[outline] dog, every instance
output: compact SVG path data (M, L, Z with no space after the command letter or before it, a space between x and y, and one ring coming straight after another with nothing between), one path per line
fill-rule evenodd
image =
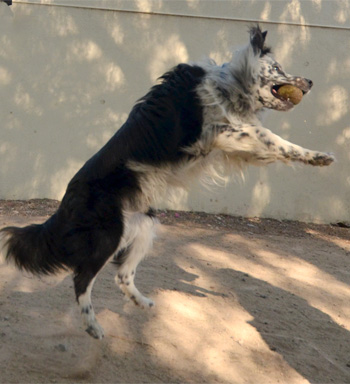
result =
M103 148L85 163L68 184L66 192L56 213L42 224L23 227L8 227L1 230L6 260L14 262L17 267L38 275L55 273L62 269L72 270L76 297L88 334L100 340L105 334L96 319L91 300L91 291L97 275L111 257L118 268L116 280L125 296L142 308L151 308L154 302L141 294L134 284L136 269L139 263L151 249L157 222L152 206L157 199L165 195L170 187L186 187L195 178L205 174L205 170L215 176L213 169L229 169L233 165L240 167L251 164L264 165L277 161L286 163L299 162L316 166L328 166L335 160L332 154L305 149L283 139L261 125L260 113L264 108L287 112L294 107L293 103L277 94L278 87L288 84L299 88L305 96L312 88L312 80L287 74L272 56L270 48L265 45L267 31L263 32L258 25L250 28L249 44L233 55L232 61L218 66L212 59L200 64L180 64L162 76L159 83L135 104L127 120Z

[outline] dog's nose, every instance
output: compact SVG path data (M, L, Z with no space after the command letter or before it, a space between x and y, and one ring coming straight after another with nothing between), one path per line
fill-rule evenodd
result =
M313 84L312 80L308 79L305 80L308 82L310 89L313 85Z

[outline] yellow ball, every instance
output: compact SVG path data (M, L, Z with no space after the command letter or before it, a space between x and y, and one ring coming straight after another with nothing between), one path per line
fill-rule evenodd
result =
M303 92L298 88L294 86L290 85L282 85L277 91L277 92L283 99L291 101L291 102L295 105L299 104L302 99L303 95Z

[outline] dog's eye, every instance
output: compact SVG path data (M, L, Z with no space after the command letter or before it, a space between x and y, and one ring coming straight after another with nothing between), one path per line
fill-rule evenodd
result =
M279 74L284 75L284 73L280 65L278 64L274 64L272 67L273 71L278 73Z

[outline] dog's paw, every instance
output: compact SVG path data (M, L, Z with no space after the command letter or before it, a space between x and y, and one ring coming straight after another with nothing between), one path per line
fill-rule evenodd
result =
M140 295L134 296L134 295L130 297L130 301L131 299L137 307L138 306L143 309L149 309L154 307L155 305L154 301L144 296Z
M104 336L104 332L102 327L96 322L96 323L89 325L86 331L91 337L101 340Z
M331 164L336 160L333 154L329 153L317 153L307 162L310 164L316 166L327 166Z

